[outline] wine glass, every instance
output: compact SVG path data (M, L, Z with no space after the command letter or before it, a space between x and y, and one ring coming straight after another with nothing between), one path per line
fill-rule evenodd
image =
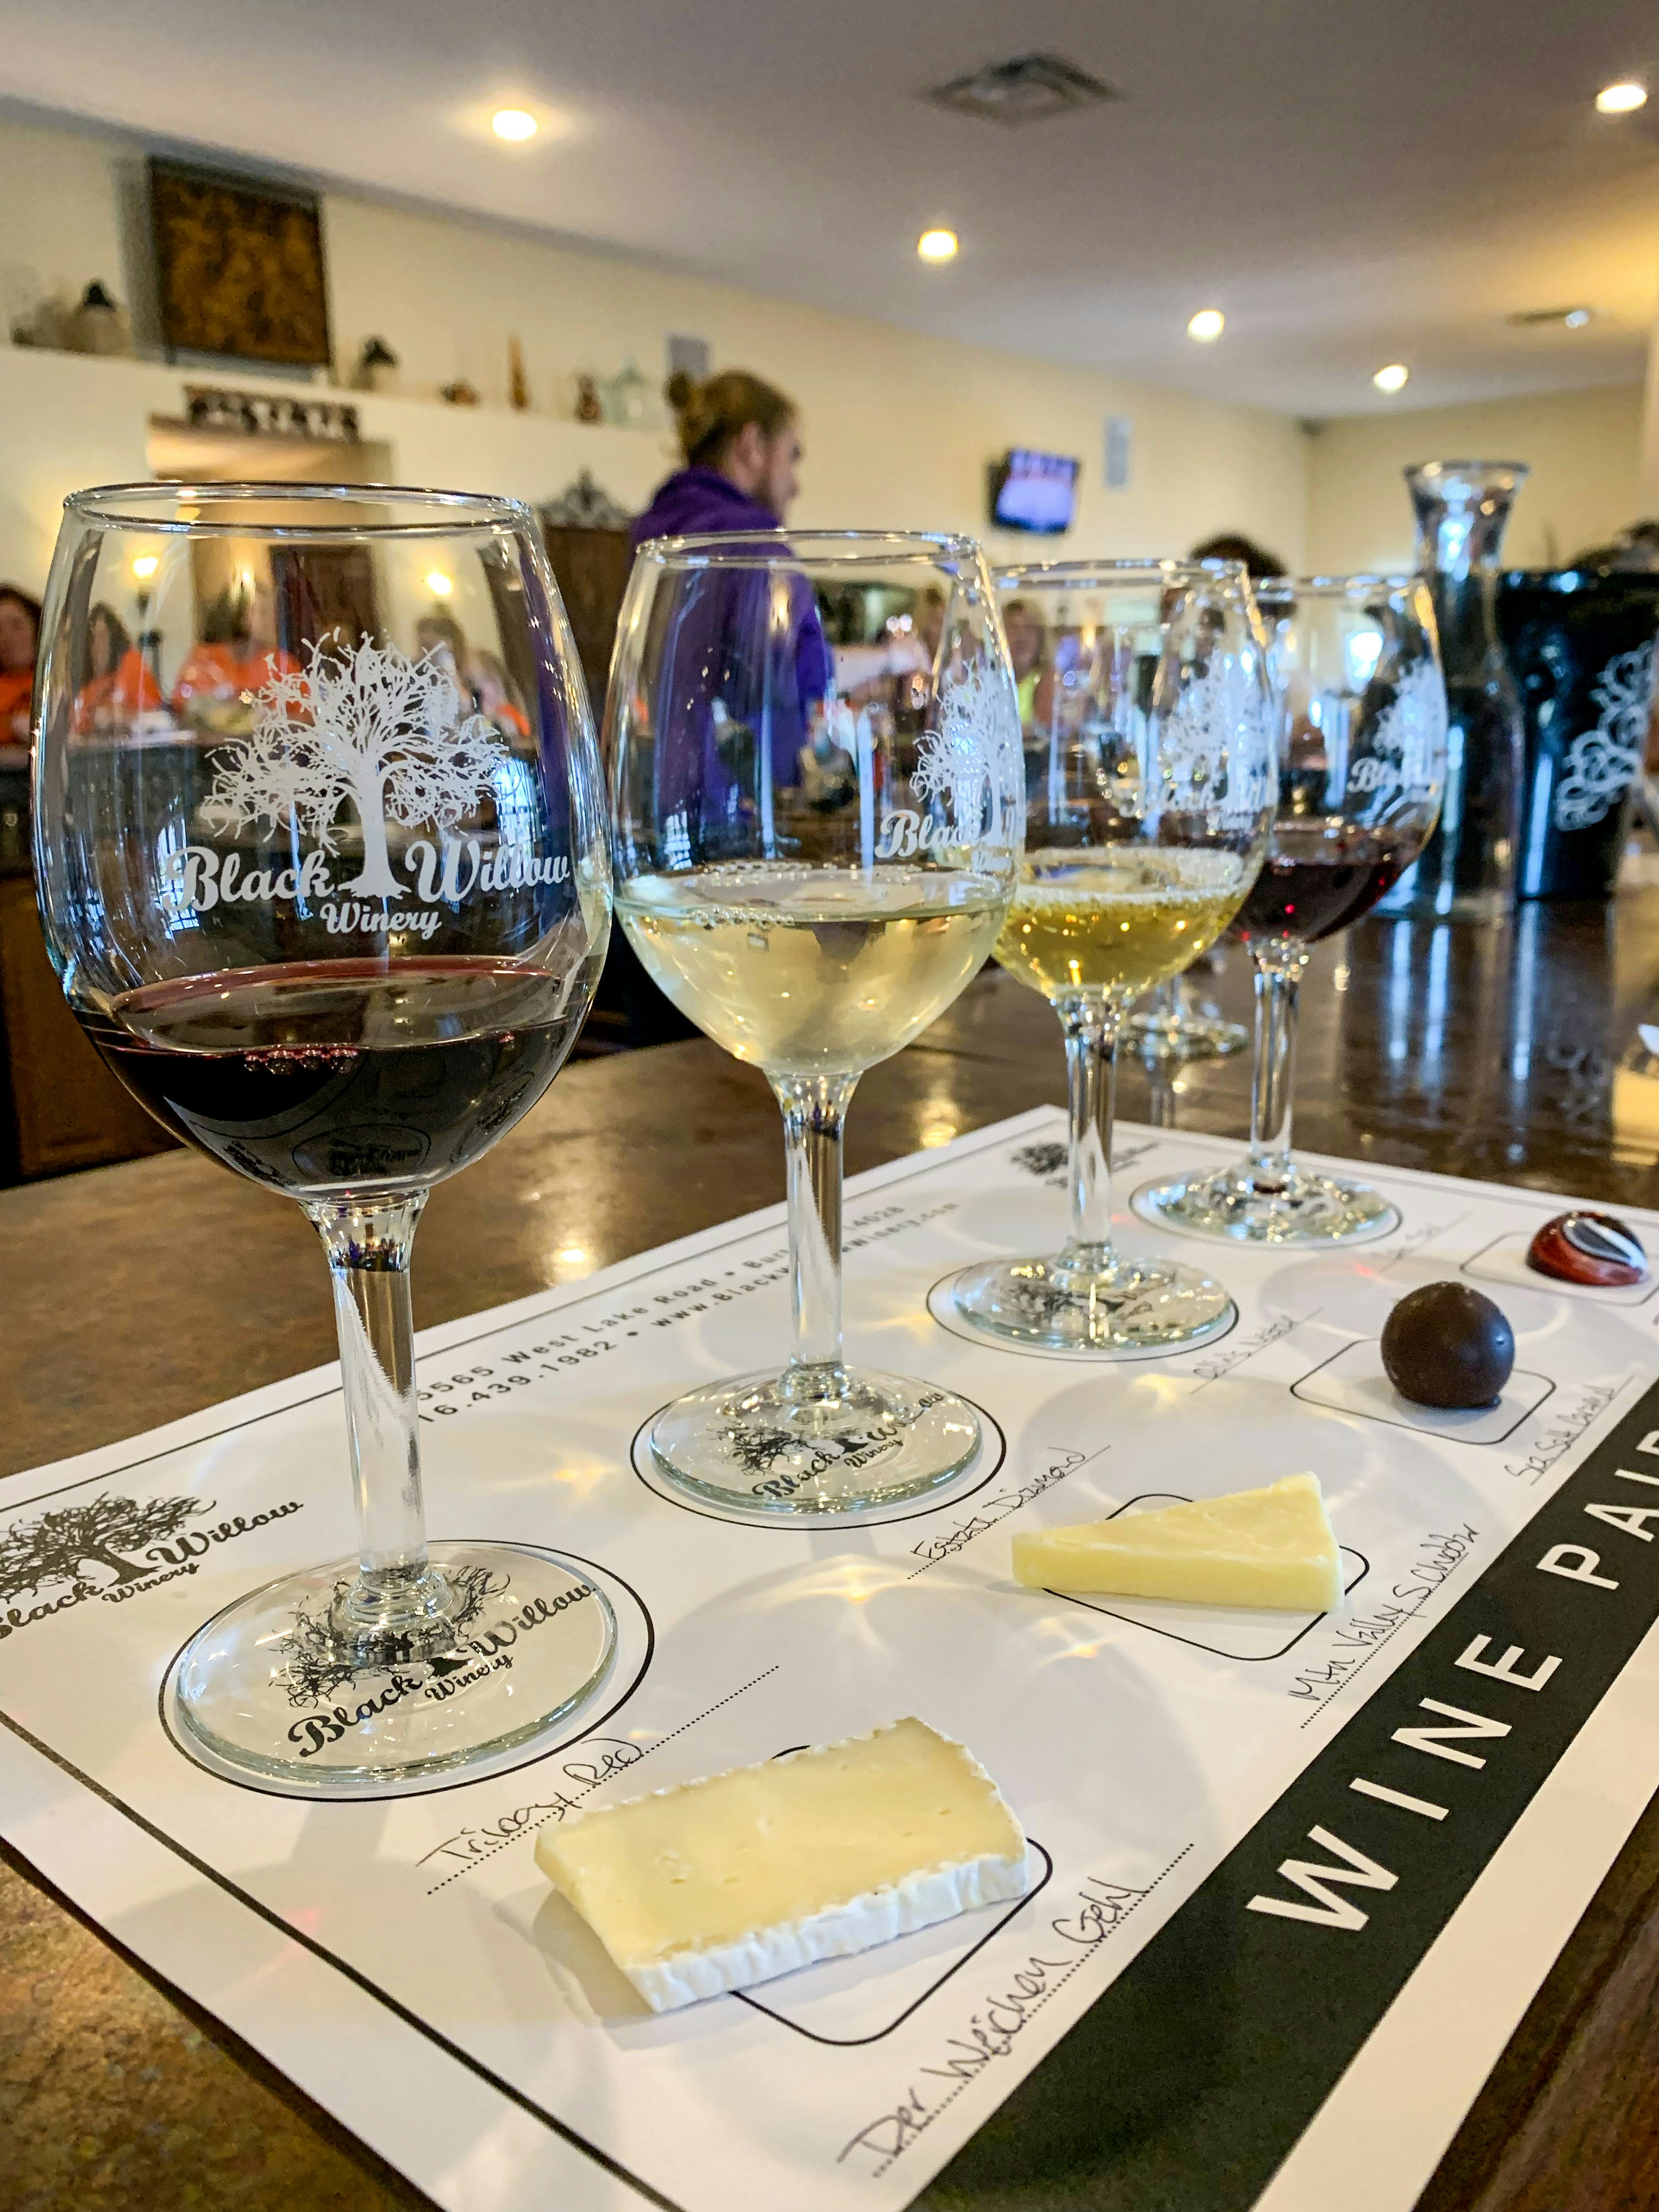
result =
M1249 1042L1248 1030L1200 1000L1195 978L1200 969L1214 973L1222 956L1213 951L1200 957L1198 965L1158 987L1127 1018L1123 1036L1146 1061L1180 1063L1200 1058L1227 1056L1243 1048Z
M479 1157L538 1101L567 1055L591 998L609 933L610 876L596 749L572 640L528 510L513 501L374 487L133 484L80 492L66 502L44 617L34 812L37 876L46 939L70 1007L113 1073L169 1131L235 1171L298 1200L321 1236L332 1279L360 1555L286 1577L238 1601L198 1632L173 1674L179 1736L206 1765L285 1791L331 1796L385 1795L538 1747L594 1692L611 1664L617 1626L605 1594L556 1553L501 1541L427 1543L422 1503L409 1276L411 1240L429 1188ZM81 711L100 609L142 628L147 674L95 719ZM488 1663L511 1644L511 1669Z
M1059 1254L981 1264L959 1276L952 1291L957 1313L988 1336L1015 1346L1117 1358L1206 1341L1231 1325L1234 1309L1222 1285L1194 1269L1115 1250L1111 1234L1110 1159L1115 1049L1126 1012L1136 996L1178 972L1219 937L1249 890L1266 847L1275 787L1273 722L1262 638L1243 568L1237 562L1066 562L1010 570L999 580L1004 597L1025 597L1043 609L1049 662L1035 688L1026 757L1027 833L1019 884L995 950L1000 963L1053 1004L1066 1035L1070 1110L1070 1234Z
M1236 1165L1145 1188L1133 1203L1146 1219L1250 1243L1327 1245L1385 1233L1399 1218L1386 1199L1365 1183L1308 1170L1291 1157L1291 1097L1297 989L1314 944L1354 922L1378 902L1420 853L1437 822L1447 763L1447 709L1431 593L1420 576L1358 576L1261 582L1257 587L1282 726L1278 809L1268 858L1231 927L1255 963L1256 1022L1249 1156Z
M620 621L606 714L619 918L643 966L674 1004L726 1051L763 1072L782 1109L787 1147L793 1347L787 1366L695 1389L657 1419L649 1447L664 1480L695 1497L780 1517L852 1514L928 1490L966 1467L980 1447L979 1421L966 1401L929 1384L848 1365L843 1357L841 1303L842 1127L860 1073L900 1050L959 995L992 949L1014 883L1021 837L1020 739L1015 693L992 583L977 546L966 538L851 532L656 540L641 549Z

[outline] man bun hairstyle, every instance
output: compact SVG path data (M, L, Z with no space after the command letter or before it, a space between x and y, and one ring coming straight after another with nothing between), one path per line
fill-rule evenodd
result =
M680 442L686 465L716 467L732 444L751 422L770 441L796 420L795 404L782 392L749 372L732 368L684 390L684 394L670 390L678 411Z

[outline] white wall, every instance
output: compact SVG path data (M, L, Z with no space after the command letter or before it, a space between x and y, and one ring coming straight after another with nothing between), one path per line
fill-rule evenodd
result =
M1525 460L1532 471L1517 500L1504 544L1504 562L1516 567L1556 565L1637 519L1644 396L1639 387L1616 387L1456 406L1374 413L1331 421L1310 439L1306 550L1312 568L1328 574L1410 565L1414 521L1401 471L1409 464L1434 458Z
M1111 376L926 337L472 222L331 191L324 206L337 356L349 365L366 335L383 336L401 357L400 398L371 398L363 407L366 434L390 440L400 477L547 498L585 465L623 503L640 504L672 459L666 434L585 429L569 419L576 374L613 372L630 355L653 382L661 376L665 334L680 331L708 338L717 365L745 365L783 386L800 404L807 453L797 522L969 530L1012 557L1177 552L1220 528L1248 530L1297 562L1304 553L1307 440L1287 416L1197 399ZM0 345L0 576L40 584L63 493L91 481L147 473L143 431L150 413L178 414L185 372L155 366L35 356ZM133 201L140 148L131 139L0 116L0 301L12 314L44 289L74 296L93 276L143 295ZM1071 453L1085 462L1079 524L1065 541L989 536L985 531L986 464L1015 442ZM1120 493L1103 483L1103 422L1125 414L1133 422L1133 483ZM536 414L505 411L507 340L520 337ZM464 375L493 404L474 412L432 404L438 386ZM255 372L236 380L273 390L277 380Z

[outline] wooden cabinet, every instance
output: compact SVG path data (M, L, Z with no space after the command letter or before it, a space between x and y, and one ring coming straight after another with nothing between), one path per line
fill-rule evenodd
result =
M0 1037L9 1109L11 1158L4 1164L4 1180L29 1179L168 1149L173 1142L110 1074L69 1011L45 947L31 877L0 878Z

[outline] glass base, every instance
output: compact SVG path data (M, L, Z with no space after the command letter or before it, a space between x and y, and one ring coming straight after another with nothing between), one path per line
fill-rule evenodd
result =
M665 1410L650 1431L652 1455L665 1480L696 1498L801 1517L873 1509L933 1489L964 1468L981 1445L980 1419L969 1403L946 1391L893 1376L837 1367L738 1378L693 1391Z
M307 1571L271 1583L234 1603L198 1632L173 1668L170 1707L182 1747L213 1771L299 1794L344 1796L392 1795L525 1749L557 1729L604 1681L617 1648L617 1621L608 1598L578 1569L551 1553L506 1544L460 1542L431 1546L433 1626L398 1639L362 1631L349 1612L358 1567L355 1559Z
M957 1279L951 1295L958 1315L977 1330L1006 1343L1047 1350L1122 1358L1207 1342L1231 1327L1237 1313L1227 1291L1200 1272L1166 1261L1108 1255L1097 1265L1082 1264L1062 1256L996 1262L970 1269Z
M1364 1184L1316 1173L1292 1162L1285 1176L1271 1183L1257 1179L1247 1161L1225 1169L1144 1188L1133 1195L1133 1210L1150 1223L1234 1242L1263 1245L1322 1246L1363 1240L1387 1234L1399 1224L1400 1212L1380 1193Z
M1184 1008L1176 1016L1155 1007L1131 1014L1123 1024L1122 1042L1142 1058L1159 1061L1183 1061L1200 1058L1226 1056L1244 1049L1250 1042L1250 1032L1243 1025L1211 1014Z

